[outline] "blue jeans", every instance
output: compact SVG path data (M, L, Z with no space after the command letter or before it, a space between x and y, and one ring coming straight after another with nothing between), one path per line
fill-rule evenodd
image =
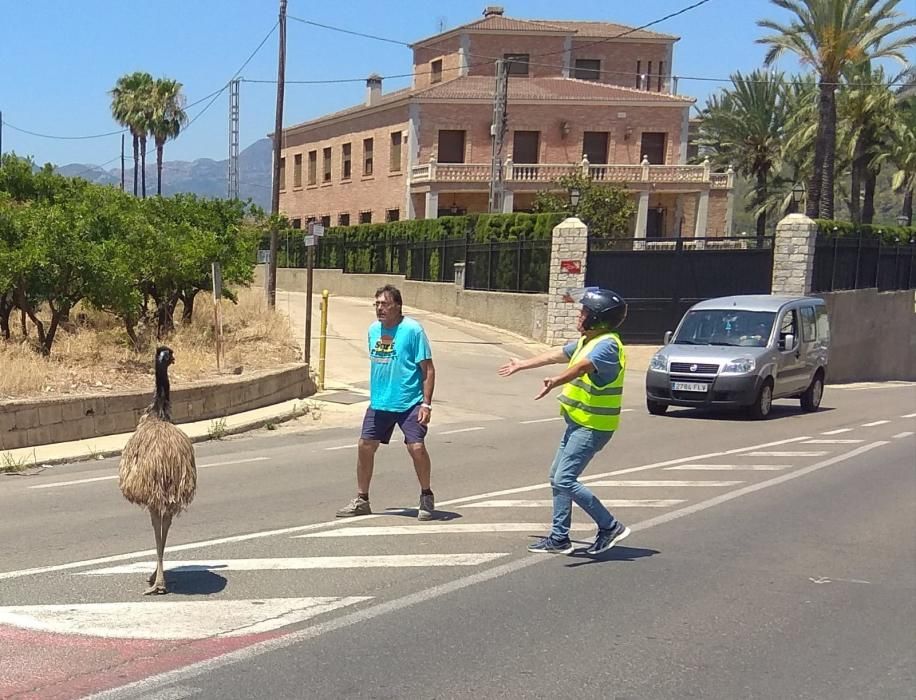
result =
M566 430L550 470L550 481L553 493L553 522L550 536L556 541L568 540L571 521L572 502L574 502L596 522L599 529L611 529L616 522L614 517L594 494L591 490L579 482L579 478L595 454L606 446L614 432L597 431L568 422Z

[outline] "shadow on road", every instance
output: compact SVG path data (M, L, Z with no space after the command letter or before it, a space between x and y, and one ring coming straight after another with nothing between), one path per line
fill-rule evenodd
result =
M209 570L203 570L197 567L178 567L166 571L166 581L169 593L181 595L208 595L218 593L225 589L228 579Z
M584 550L579 550L568 556L572 559L578 560L572 563L566 564L566 568L573 568L588 565L617 561L630 562L649 557L659 553L659 551L651 549L622 546L618 545L607 551L597 556L593 556L585 554Z
M418 515L418 511L416 507L392 507L385 510L384 514L392 516L403 517L416 520ZM463 517L460 513L440 510L435 510L430 521L446 521L455 520Z

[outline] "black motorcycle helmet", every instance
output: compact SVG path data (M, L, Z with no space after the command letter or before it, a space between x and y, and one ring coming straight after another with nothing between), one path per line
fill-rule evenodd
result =
M601 329L611 331L619 327L625 319L627 312L627 303L620 295L613 291L597 287L588 287L581 291L581 297L579 301L588 313L583 325L585 330Z

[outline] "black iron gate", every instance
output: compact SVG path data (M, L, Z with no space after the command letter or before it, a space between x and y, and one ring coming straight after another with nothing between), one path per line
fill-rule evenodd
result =
M773 237L762 237L651 239L616 239L590 238L585 284L609 288L621 294L628 302L628 316L620 331L625 341L640 343L661 343L665 331L674 329L685 311L693 304L704 299L737 294L768 294L772 291Z

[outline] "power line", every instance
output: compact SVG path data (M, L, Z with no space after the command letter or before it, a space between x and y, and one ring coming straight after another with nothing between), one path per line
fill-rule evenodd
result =
M410 43L398 40L355 31L316 22L288 15L288 19L294 20L304 24L342 33L360 37L403 46L410 47Z

